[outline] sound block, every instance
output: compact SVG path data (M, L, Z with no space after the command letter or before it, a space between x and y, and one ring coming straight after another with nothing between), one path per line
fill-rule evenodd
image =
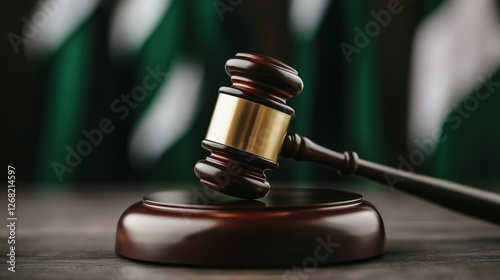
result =
M273 188L265 198L257 200L239 200L207 189L162 191L144 196L143 200L132 205L122 214L117 227L115 250L118 255L137 260L171 264L196 266L239 267L300 266L306 267L365 259L382 254L386 251L386 237L382 218L376 209L359 194L328 189L315 189Z

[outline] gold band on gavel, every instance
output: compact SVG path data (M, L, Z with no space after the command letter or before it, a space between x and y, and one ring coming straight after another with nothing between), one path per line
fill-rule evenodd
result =
M291 116L275 109L244 99L225 94L219 94L218 98L207 133L206 139L215 142L229 146L273 161L277 161L291 118Z

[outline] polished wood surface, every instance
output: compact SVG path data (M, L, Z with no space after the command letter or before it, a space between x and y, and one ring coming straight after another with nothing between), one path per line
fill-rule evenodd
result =
M19 224L18 233L18 268L16 273L8 272L4 263L0 272L1 279L167 279L226 279L230 280L247 279L283 279L283 275L291 268L247 269L227 269L157 265L129 260L117 256L114 251L115 230L119 217L128 206L137 201L146 193L167 189L168 186L147 187L139 185L126 188L122 186L79 186L77 191L27 191L19 184L17 196ZM500 230L498 226L463 216L397 191L395 192L375 184L366 187L348 186L341 187L339 183L339 188L360 193L368 200L375 204L384 218L388 241L388 252L382 256L368 261L344 265L322 266L310 272L308 279L447 279L497 279L500 272ZM6 228L1 228L0 252L6 252ZM5 211L0 216L5 222Z
M120 218L117 228L115 251L122 256L138 260L163 263L196 266L229 267L285 267L295 265L313 266L362 260L381 255L386 252L386 236L382 219L371 203L363 199L361 194L321 188L273 188L264 199L256 200L239 199L218 193L206 187L193 190L185 189L162 191L145 195L142 201L135 203L126 210Z

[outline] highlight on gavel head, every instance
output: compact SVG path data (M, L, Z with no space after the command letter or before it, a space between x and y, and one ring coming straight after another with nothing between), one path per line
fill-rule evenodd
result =
M197 162L194 169L201 183L224 194L247 199L254 199L263 197L268 193L270 186L263 171L278 168L277 160L291 119L294 114L294 110L286 104L286 100L300 93L303 88L303 83L296 70L278 60L265 56L253 54L238 53L226 62L226 73L231 76L232 85L228 87L221 87L205 140L202 141L202 147L212 152L206 159Z

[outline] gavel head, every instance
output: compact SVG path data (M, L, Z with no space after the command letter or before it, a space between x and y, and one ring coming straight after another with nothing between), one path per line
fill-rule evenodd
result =
M286 100L302 92L303 84L296 70L278 60L266 56L251 54L238 53L234 58L228 60L226 64L226 71L231 78L232 83L231 87L220 87L218 98L205 140L202 141L202 147L212 152L206 159L198 161L195 167L195 173L203 184L222 193L240 198L253 199L263 197L268 193L270 186L263 171L278 168L277 160L291 119L294 114L294 110L286 104Z

